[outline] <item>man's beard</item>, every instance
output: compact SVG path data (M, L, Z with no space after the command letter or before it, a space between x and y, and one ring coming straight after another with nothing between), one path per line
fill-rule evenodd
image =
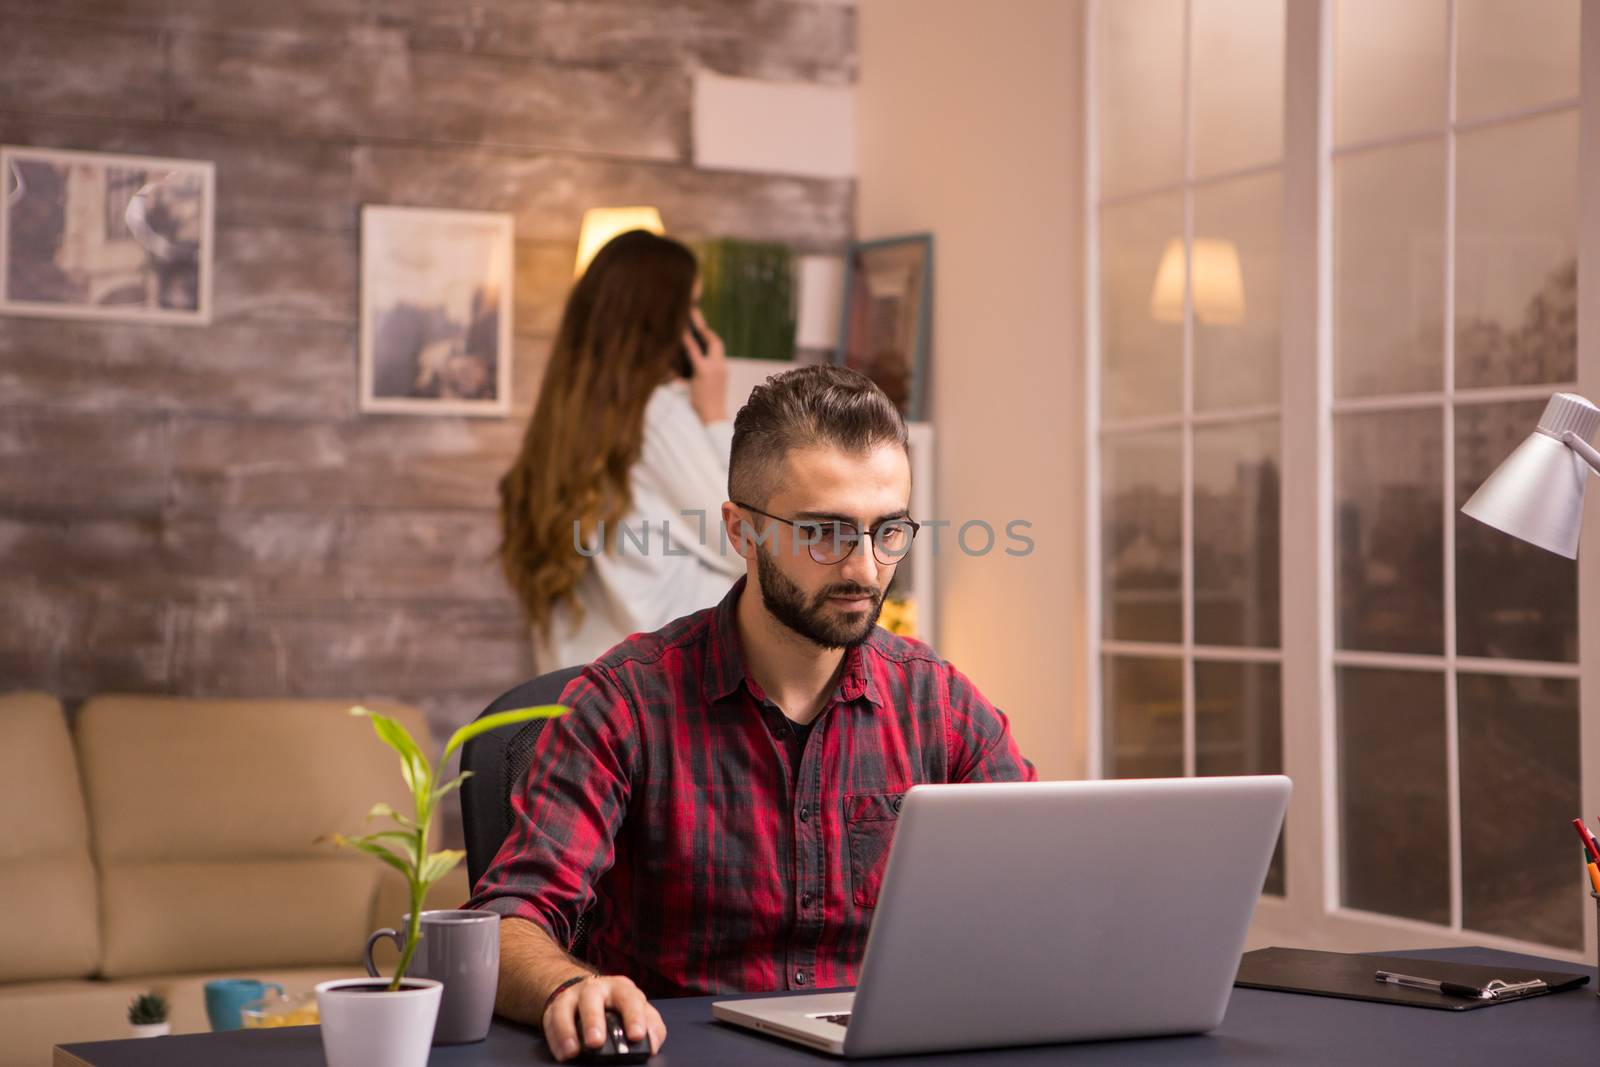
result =
M851 648L864 643L871 634L881 611L882 595L879 590L850 582L835 583L825 587L807 602L804 592L782 572L763 546L758 545L756 550L762 602L771 615L794 632L825 649ZM828 601L829 596L864 594L872 596L870 609L857 613L843 613Z

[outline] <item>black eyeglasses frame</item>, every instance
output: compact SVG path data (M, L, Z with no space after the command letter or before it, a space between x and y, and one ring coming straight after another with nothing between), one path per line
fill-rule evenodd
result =
M901 562L909 552L921 525L907 516L887 519L865 530L847 520L800 520L785 518L738 501L731 501L735 506L773 520L789 525L799 531L808 526L820 526L825 522L855 530L858 536L856 542L836 559L831 560L818 558L817 549L824 544L824 539L810 539L802 537L799 542L805 544L813 561L824 566L840 565L852 555L863 534L871 544L874 558L882 566L894 566ZM909 526L910 534L905 551L892 560L885 560L879 551L878 532L889 525Z

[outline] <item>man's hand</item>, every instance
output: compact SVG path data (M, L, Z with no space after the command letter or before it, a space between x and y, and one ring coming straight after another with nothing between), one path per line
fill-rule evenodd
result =
M666 1037L666 1028L660 1015L634 983L624 976L597 975L564 989L551 1001L542 1018L542 1030L553 1054L559 1062L570 1059L580 1051L580 1044L598 1050L604 1043L604 1012L609 1006L620 1013L629 1042L643 1041L648 1036L652 1053L659 1050Z
M500 978L496 991L496 1012L518 1022L540 1025L553 1055L560 1061L570 1060L585 1046L596 1050L604 1045L605 1010L609 1007L620 1013L629 1042L644 1042L648 1036L652 1054L665 1042L666 1029L662 1018L631 979L624 976L587 974L584 980L551 995L565 981L589 971L587 965L564 952L543 928L528 920L510 918L501 922Z

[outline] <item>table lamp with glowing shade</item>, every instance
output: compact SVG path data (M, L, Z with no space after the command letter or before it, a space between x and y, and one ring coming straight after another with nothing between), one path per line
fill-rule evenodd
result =
M658 235L665 233L661 217L657 209L649 206L592 208L585 212L581 227L574 276L581 276L594 256L614 237L633 230L645 230Z
M1236 325L1245 318L1245 300L1238 248L1231 240L1198 238L1192 242L1192 294L1196 318L1202 325ZM1183 322L1185 259L1182 239L1174 239L1166 246L1158 268L1149 303L1150 316L1158 322L1179 323Z
M1600 424L1600 409L1581 396L1563 393L1552 396L1536 428L1488 478L1461 509L1463 513L1498 530L1572 560L1577 556L1586 481L1590 471L1600 472L1600 453L1588 442Z

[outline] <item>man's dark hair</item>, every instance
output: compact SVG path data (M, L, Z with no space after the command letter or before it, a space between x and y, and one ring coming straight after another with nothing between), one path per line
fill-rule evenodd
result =
M900 412L880 388L860 372L829 365L808 365L778 374L756 387L735 418L729 473L729 499L763 506L776 487L787 453L796 449L826 445L859 455L886 444L907 448L907 430Z

